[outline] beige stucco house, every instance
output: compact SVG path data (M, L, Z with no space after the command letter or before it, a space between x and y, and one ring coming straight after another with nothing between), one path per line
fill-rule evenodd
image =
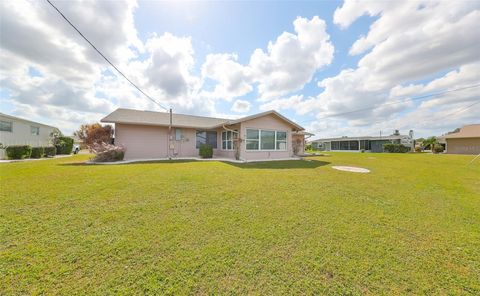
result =
M269 111L234 120L178 114L173 114L171 129L169 113L125 109L119 108L101 120L102 122L115 124L115 145L123 145L126 149L125 160L199 157L199 146L204 143L213 146L213 158L219 158L235 159L243 161L285 159L289 159L304 153L305 133L304 128L275 111Z
M469 125L466 125L461 128L459 132L450 134L440 137L442 139L446 142L446 153L453 154L473 154L477 155L480 154L480 124L473 124Z

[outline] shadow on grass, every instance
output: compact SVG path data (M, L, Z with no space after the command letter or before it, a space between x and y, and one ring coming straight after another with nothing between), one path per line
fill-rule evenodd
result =
M223 163L240 168L245 169L312 169L329 164L329 162L314 160L288 160L284 161L271 161L259 162L241 163L223 162Z
M62 166L97 166L95 167L102 166L106 166L104 167L113 166L127 166L125 165L131 166L136 165L155 164L180 163L184 163L199 162L195 160L159 160L157 161L139 161L128 163L109 164L95 163L78 162L64 163L57 164L57 165Z

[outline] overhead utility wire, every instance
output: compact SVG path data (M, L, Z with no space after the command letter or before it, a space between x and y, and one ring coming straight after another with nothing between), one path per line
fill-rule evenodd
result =
M399 100L378 105L373 105L369 107L354 110L340 113L330 114L332 115L327 115L323 117L311 120L300 122L303 123L310 122L319 120L327 118L356 113L358 112L371 110L371 109L387 105L391 105L406 102L419 100L424 99L429 97L433 97L444 94L457 91L473 88L478 87L480 86L480 84L474 84L476 85L472 85L464 87L448 90L436 93L410 98L408 98L403 100Z
M474 103L467 106L466 107L449 114L448 114L442 117L445 117L443 118L449 117L453 115L455 115L463 112L478 104L480 104L480 100L479 100Z
M64 20L70 24L70 26L74 28L81 36L86 41L94 48L96 52L104 58L117 72L121 75L134 87L147 98L162 108L168 111L169 109L159 103L141 89L133 82L121 71L98 49L95 46L89 39L85 37L77 27L55 6L50 0L46 0L63 18Z

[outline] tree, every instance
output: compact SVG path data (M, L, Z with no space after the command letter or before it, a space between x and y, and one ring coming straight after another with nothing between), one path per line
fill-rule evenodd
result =
M422 146L425 148L429 147L431 151L432 150L433 152L434 145L438 143L437 138L433 136L426 139L422 142Z
M98 123L92 124L85 124L81 125L79 129L73 134L77 137L90 149L96 144L100 144L104 143L107 144L111 144L113 136L113 129L110 125L106 125L102 126L102 125Z
M63 137L63 135L61 131L58 129L56 128L50 133L49 138L49 143L54 146L58 145L60 141L59 137Z

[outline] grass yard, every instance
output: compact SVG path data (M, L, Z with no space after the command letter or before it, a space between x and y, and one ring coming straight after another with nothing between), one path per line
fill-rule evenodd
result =
M68 158L18 163L0 164L0 295L23 294L259 294L263 295L296 294L443 294L480 295L480 160L467 166L473 156L414 154L375 154L333 153L331 157L313 157L308 161L293 161L250 164L231 164L219 162L174 162L90 166L75 164L88 159L88 154ZM370 174L358 174L333 170L331 165L353 165L371 169Z

